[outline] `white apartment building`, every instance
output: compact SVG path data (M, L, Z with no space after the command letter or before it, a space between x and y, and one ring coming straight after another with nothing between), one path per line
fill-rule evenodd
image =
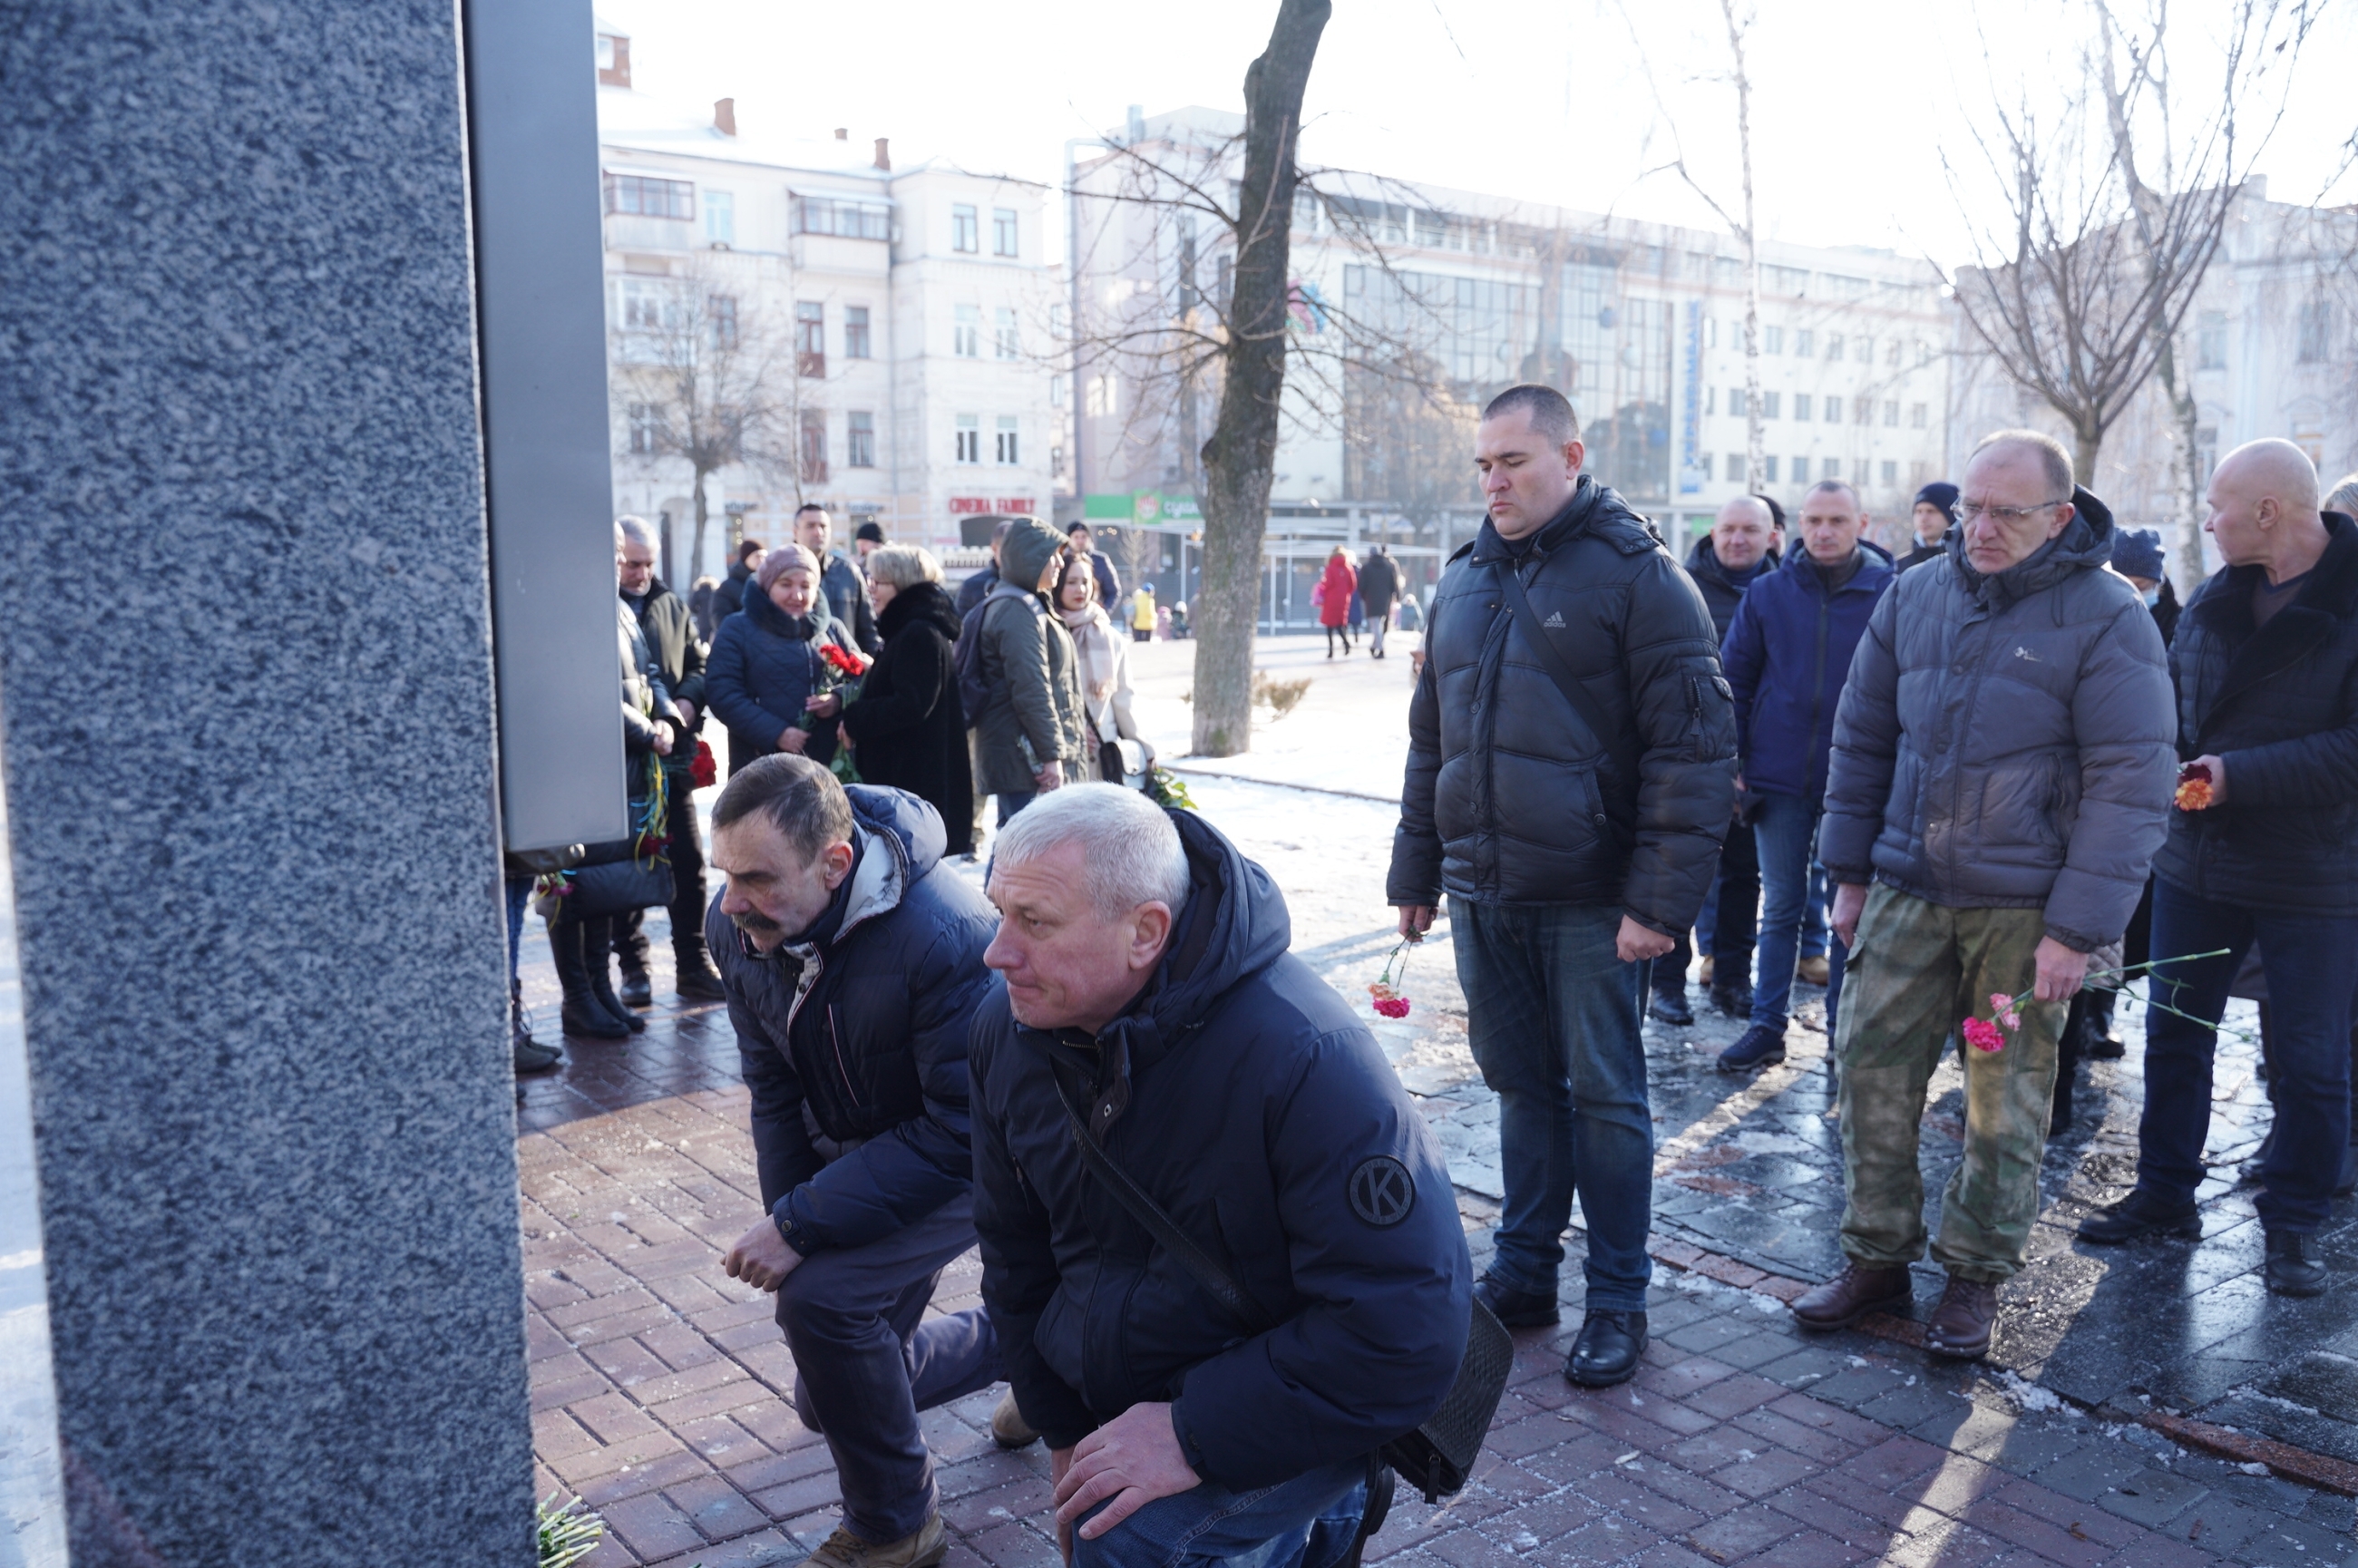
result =
M1731 237L1345 171L1320 174L1295 206L1291 253L1298 296L1271 512L1269 619L1306 619L1310 572L1334 542L1385 537L1420 579L1482 514L1470 459L1473 416L1491 395L1520 381L1541 380L1567 392L1582 419L1591 470L1651 515L1681 549L1747 481L1743 264ZM1790 506L1816 481L1836 477L1859 488L1871 515L1899 537L1914 492L1949 467L1951 329L1934 269L1887 252L1770 243L1762 251L1760 394L1766 443L1758 488ZM1119 322L1216 319L1228 269L1227 226L1139 201L1141 162L1198 173L1215 190L1232 190L1233 168L1192 169L1191 160L1225 163L1242 117L1193 107L1133 122L1076 173L1076 301L1084 341L1102 343ZM1103 352L1083 367L1076 446L1087 514L1100 521L1162 519L1174 531L1190 525L1196 448L1212 426L1214 394Z
M855 146L847 129L817 141L774 135L738 124L732 99L687 114L632 89L629 38L600 27L599 103L614 421L616 509L669 521L674 579L720 572L738 536L782 540L795 508L815 500L837 514L839 543L859 521L875 520L891 538L946 550L960 543L960 517L995 512L1050 513L1062 449L1062 394L1048 341L1060 273L1044 229L1046 188L1035 182L968 171L939 158L896 170L885 138ZM683 454L681 398L664 407L665 355L710 351L719 339L733 351L711 375L721 413L739 396L768 412L758 449L708 476L704 550L693 562L693 465Z

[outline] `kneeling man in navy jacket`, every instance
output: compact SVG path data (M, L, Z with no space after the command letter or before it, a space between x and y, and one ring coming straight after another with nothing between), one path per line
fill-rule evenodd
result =
M1353 1565L1390 1505L1391 1476L1374 1454L1429 1417L1452 1386L1467 1337L1473 1274L1449 1179L1438 1150L1368 1030L1338 995L1289 952L1291 921L1271 877L1195 815L1157 807L1138 793L1093 783L1046 795L999 835L989 891L1001 921L985 960L1001 976L977 1012L971 1045L976 1225L985 1262L983 1291L1016 1405L1051 1447L1059 1532L1076 1568L1250 1561L1278 1568ZM1083 1137L1249 1296L1267 1329L1221 1302L1084 1160Z

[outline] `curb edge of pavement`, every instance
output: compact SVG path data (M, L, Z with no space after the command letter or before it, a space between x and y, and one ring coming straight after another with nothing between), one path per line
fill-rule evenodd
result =
M2056 1397L2092 1415L2149 1428L2182 1445L2242 1464L2260 1464L2278 1476L2341 1496L2358 1498L2358 1465L2274 1439L2261 1437L2186 1416L2158 1411L2088 1407L2058 1393ZM1805 1281L1768 1271L1683 1241L1659 1238L1649 1245L1649 1253L1666 1266L1787 1303L1810 1288ZM1924 1325L1914 1320L1877 1312L1870 1314L1853 1326L1873 1336L1924 1349Z

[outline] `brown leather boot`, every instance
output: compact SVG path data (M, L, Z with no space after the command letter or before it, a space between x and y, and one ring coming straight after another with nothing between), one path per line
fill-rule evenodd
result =
M1850 1261L1836 1278L1813 1288L1790 1304L1797 1325L1808 1330L1825 1331L1849 1326L1872 1311L1904 1310L1913 1295L1909 1271L1906 1266L1875 1267Z
M1968 1359L1979 1358L1986 1353L1998 1307L1996 1284L1963 1279L1951 1273L1942 1299L1926 1326L1925 1348L1943 1357Z

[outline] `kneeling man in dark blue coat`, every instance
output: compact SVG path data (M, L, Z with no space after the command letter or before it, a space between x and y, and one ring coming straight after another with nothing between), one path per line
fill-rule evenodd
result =
M1193 813L1163 811L1136 792L1092 783L1043 795L997 838L989 892L1001 920L985 960L1002 976L977 1013L971 1044L977 1225L984 1264L983 1290L1015 1402L1050 1446L1060 1530L1077 1568L1248 1562L1277 1568L1352 1565L1389 1505L1390 1476L1374 1453L1427 1419L1450 1389L1466 1343L1473 1276L1450 1181L1438 1150L1368 1030L1338 995L1290 953L1290 917L1270 876ZM1083 1161L1076 1119L1125 1176L1276 1324L1265 1332L1217 1298Z
M946 1552L932 1464L917 1411L979 1390L1001 1377L990 1325L979 1309L924 1318L943 1267L973 1245L967 1053L969 1021L990 981L981 961L993 923L983 897L942 863L946 832L931 805L901 790L840 785L826 767L799 755L757 759L732 777L712 811L713 864L730 878L708 914L708 942L719 970L749 1091L763 1216L724 1259L728 1273L778 1295L777 1315L796 1364L795 1407L806 1425L826 1436L840 1482L844 1521L804 1568L925 1568Z

